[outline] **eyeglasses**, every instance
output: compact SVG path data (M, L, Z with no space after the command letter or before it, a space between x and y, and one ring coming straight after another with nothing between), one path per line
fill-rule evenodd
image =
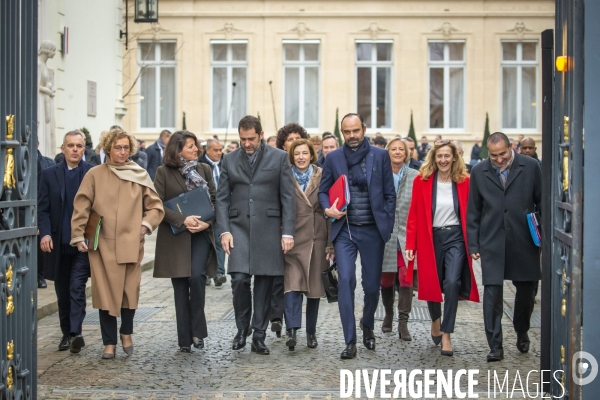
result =
M129 152L130 150L130 146L123 146L117 145L119 146L114 146L113 148L115 151L120 153L120 152L124 150L125 152Z

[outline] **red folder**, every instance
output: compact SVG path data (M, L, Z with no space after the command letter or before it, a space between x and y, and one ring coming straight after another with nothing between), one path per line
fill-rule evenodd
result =
M346 175L342 174L337 180L331 187L329 191L329 195L330 205L333 205L336 199L338 200L336 208L341 211L344 211L347 207L350 201L350 196L349 187ZM332 218L332 221L336 220Z

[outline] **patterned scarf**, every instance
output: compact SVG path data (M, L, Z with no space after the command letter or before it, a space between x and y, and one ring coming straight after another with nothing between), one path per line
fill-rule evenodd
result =
M398 194L399 186L408 165L403 163L402 166L397 174L393 174L394 180L394 184L396 192Z
M201 177L196 168L198 162L194 160L188 161L181 158L182 166L179 170L184 178L188 191L190 191L200 187L205 191L210 201L210 195L207 181ZM211 205L214 210L214 205L211 200Z
M311 176L313 172L313 166L309 164L309 168L303 173L299 171L298 170L295 166L292 166L292 170L297 183L301 187L303 191L305 191L309 182Z
M503 187L506 187L506 183L508 178L509 172L510 169L514 160L514 154L515 154L513 150L511 150L511 157L510 159L504 167L500 167L496 166L492 161L492 165L495 171L499 177L501 183Z

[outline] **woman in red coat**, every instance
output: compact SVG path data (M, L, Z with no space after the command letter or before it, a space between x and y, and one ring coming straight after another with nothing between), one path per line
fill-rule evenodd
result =
M431 331L432 339L436 345L442 342L441 355L453 356L453 351L450 336L454 329L459 298L479 302L479 296L470 258L468 254L466 226L466 216L469 188L469 178L462 159L458 154L457 147L449 140L435 142L420 170L420 174L414 180L412 198L407 221L405 253L409 262L407 278L411 279L415 255L419 258L418 277L418 299L427 301L432 322ZM441 322L441 311L442 293L444 293L444 318Z

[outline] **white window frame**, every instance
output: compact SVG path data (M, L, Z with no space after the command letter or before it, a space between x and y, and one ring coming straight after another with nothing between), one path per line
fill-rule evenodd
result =
M227 68L227 87L232 88L233 72L232 73L233 68L245 67L246 71L246 112L243 114L247 114L249 95L249 64L248 60L249 56L249 49L248 45L249 41L245 38L240 40L210 40L209 53L210 51L210 131L217 133L223 133L232 130L237 131L238 121L229 120L229 126L225 128L214 127L213 114L213 87L214 67ZM215 61L213 58L212 44L246 44L246 60L242 61L232 59L232 53L231 46L228 46L227 57L227 61ZM232 94L231 90L227 90L227 115L229 116Z
M427 101L428 130L433 133L441 133L446 132L450 133L459 132L465 132L466 128L466 117L467 103L466 88L467 84L466 63L466 40L461 39L459 40L427 40L427 47L428 74L427 78L428 84ZM450 108L447 104L447 100L450 96L450 68L455 68L458 67L463 67L463 101L464 105L463 114L463 127L457 128L449 128L450 118ZM444 128L435 128L430 126L431 118L431 104L430 100L431 90L431 68L442 68L444 69ZM449 43L463 43L463 61L449 61ZM444 60L440 61L432 61L430 56L429 43L444 43Z
M283 84L282 98L283 110L283 118L284 124L292 122L298 123L309 133L316 133L320 132L321 113L321 70L320 66L321 58L321 40L282 40ZM305 85L305 67L317 67L318 71L318 98L317 127L306 127L304 117L305 91L303 89ZM286 109L286 103L285 99L286 89L286 67L299 67L299 102L300 106L299 113L299 121L285 121ZM300 60L296 61L285 60L285 44L319 44L318 55L317 61L308 61L304 60L304 46L300 46Z
M382 40L355 40L355 74L354 78L355 90L355 109L358 110L358 68L371 67L371 122L372 126L367 126L367 129L383 133L393 133L394 117L394 41L390 39ZM390 127L382 128L378 128L376 119L377 111L377 67L389 67L390 71ZM369 43L374 44L387 43L392 45L391 57L391 61L377 61L376 46L372 46L372 57L370 61L358 61L357 45L362 43Z
M503 132L512 133L520 132L527 133L535 133L539 132L540 120L539 122L540 107L539 109L540 100L539 53L540 49L539 40L502 40L500 47L500 58L501 62L500 77L500 113L502 124L504 123L504 117L503 78L503 73L504 67L517 67L517 101L516 106L517 124L517 128L508 128L502 127ZM533 128L522 128L522 114L520 111L522 108L522 67L535 67L536 73L536 80L535 84L536 90L536 111L535 122L536 126ZM536 61L526 61L522 60L522 43L536 43ZM503 60L503 43L517 43L517 60L513 61Z
M138 40L138 72L141 77L141 72L142 68L153 68L160 69L164 67L174 69L175 84L174 105L174 119L176 122L177 110L177 40L162 40L158 41L152 40ZM154 132L166 129L173 130L177 128L174 126L163 126L161 122L160 113L161 109L160 104L161 98L160 93L161 83L160 81L161 73L155 73L155 85L157 91L156 96L155 117L156 127L142 127L141 118L141 82L140 83L140 89L138 95L138 129L142 132ZM175 60L161 60L161 43L175 43ZM141 52L141 43L154 43L155 47L155 60L143 60Z

